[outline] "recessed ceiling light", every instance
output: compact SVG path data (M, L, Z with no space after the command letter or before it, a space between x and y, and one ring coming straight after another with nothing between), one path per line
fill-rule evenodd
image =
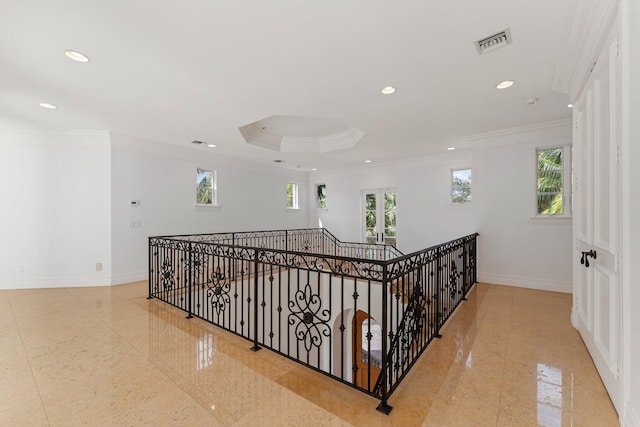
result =
M55 109L58 107L55 105L50 103L44 102L40 102L39 105L40 106L47 109Z
M448 147L447 150L452 151L456 149L456 147Z
M381 93L386 95L393 94L396 90L396 88L391 86L386 86L388 87L384 87L381 91Z
M313 171L317 171L319 169L315 168L310 169Z
M70 59L71 59L75 61L84 63L89 62L90 58L85 55L79 52L71 50L67 50L66 52L65 50L65 55Z
M573 108L573 103L572 105L571 103L566 106L569 108Z
M365 160L365 163L370 163L373 161L369 160Z
M214 144L208 144L207 146L211 148L216 148L216 145Z
M192 140L192 144L200 145L204 143L203 142L198 140L194 140L193 142Z
M278 159L272 161L275 163L282 163L285 161Z
M514 84L514 82L509 80L505 80L507 81L503 81L496 85L496 88L499 89L504 89L510 87Z

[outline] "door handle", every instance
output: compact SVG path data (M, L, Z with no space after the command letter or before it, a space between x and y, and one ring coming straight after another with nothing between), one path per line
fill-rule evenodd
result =
M590 266L588 258L590 255L593 259L597 258L595 250L591 250L587 252L580 252L582 253L582 257L581 258L580 263L584 265L588 268Z

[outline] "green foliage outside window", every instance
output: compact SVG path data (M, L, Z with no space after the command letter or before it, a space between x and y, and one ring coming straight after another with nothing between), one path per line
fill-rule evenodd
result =
M543 215L563 215L563 160L562 156L563 152L562 148L552 148L554 149L537 150L537 213Z
M196 180L197 184L196 195L196 204L214 204L215 199L214 180L215 180L213 171L210 171L201 169L197 169L197 173Z
M289 208L297 209L298 208L297 189L297 184L295 183L289 182L287 183L286 192L286 207Z
M452 170L452 203L471 203L471 169L463 169L461 170Z
M326 207L326 185L324 184L318 184L316 188L317 206L318 208L325 209Z

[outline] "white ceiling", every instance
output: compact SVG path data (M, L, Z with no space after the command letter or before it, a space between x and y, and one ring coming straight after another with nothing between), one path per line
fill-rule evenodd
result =
M464 149L467 144L464 136L571 117L567 95L552 91L554 75L566 34L572 0L466 0L432 1L331 0L319 1L287 0L108 0L0 0L0 127L108 130L265 163L283 158L282 166L324 170L361 165L366 158L379 162L446 152L449 145ZM282 153L247 144L237 128L274 115L335 119L365 132L355 147L328 153ZM513 44L480 56L473 42L510 27ZM63 55L67 48L83 52L92 59L88 64L75 63ZM513 87L500 91L494 86L506 79L516 81ZM398 88L394 95L382 95L379 90L388 85ZM195 139L218 145L216 149L190 144ZM49 111L38 106L43 100L59 107ZM540 102L526 106L527 98L538 97Z

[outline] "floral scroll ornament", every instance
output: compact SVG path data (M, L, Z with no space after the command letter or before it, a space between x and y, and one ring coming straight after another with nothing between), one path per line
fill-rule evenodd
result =
M211 301L211 306L215 309L218 316L225 311L230 302L229 292L231 287L228 279L218 266L206 283L207 289L207 296Z
M291 326L295 325L295 334L298 340L303 342L307 351L311 351L312 347L320 347L322 343L322 337L330 337L331 333L328 323L330 316L330 310L326 309L322 310L322 303L318 294L314 294L310 285L306 284L304 290L299 290L295 293L294 300L287 303L291 312L288 317L288 321Z
M171 290L175 285L175 270L173 266L169 260L165 259L162 264L161 269L160 276L161 280L164 290Z

